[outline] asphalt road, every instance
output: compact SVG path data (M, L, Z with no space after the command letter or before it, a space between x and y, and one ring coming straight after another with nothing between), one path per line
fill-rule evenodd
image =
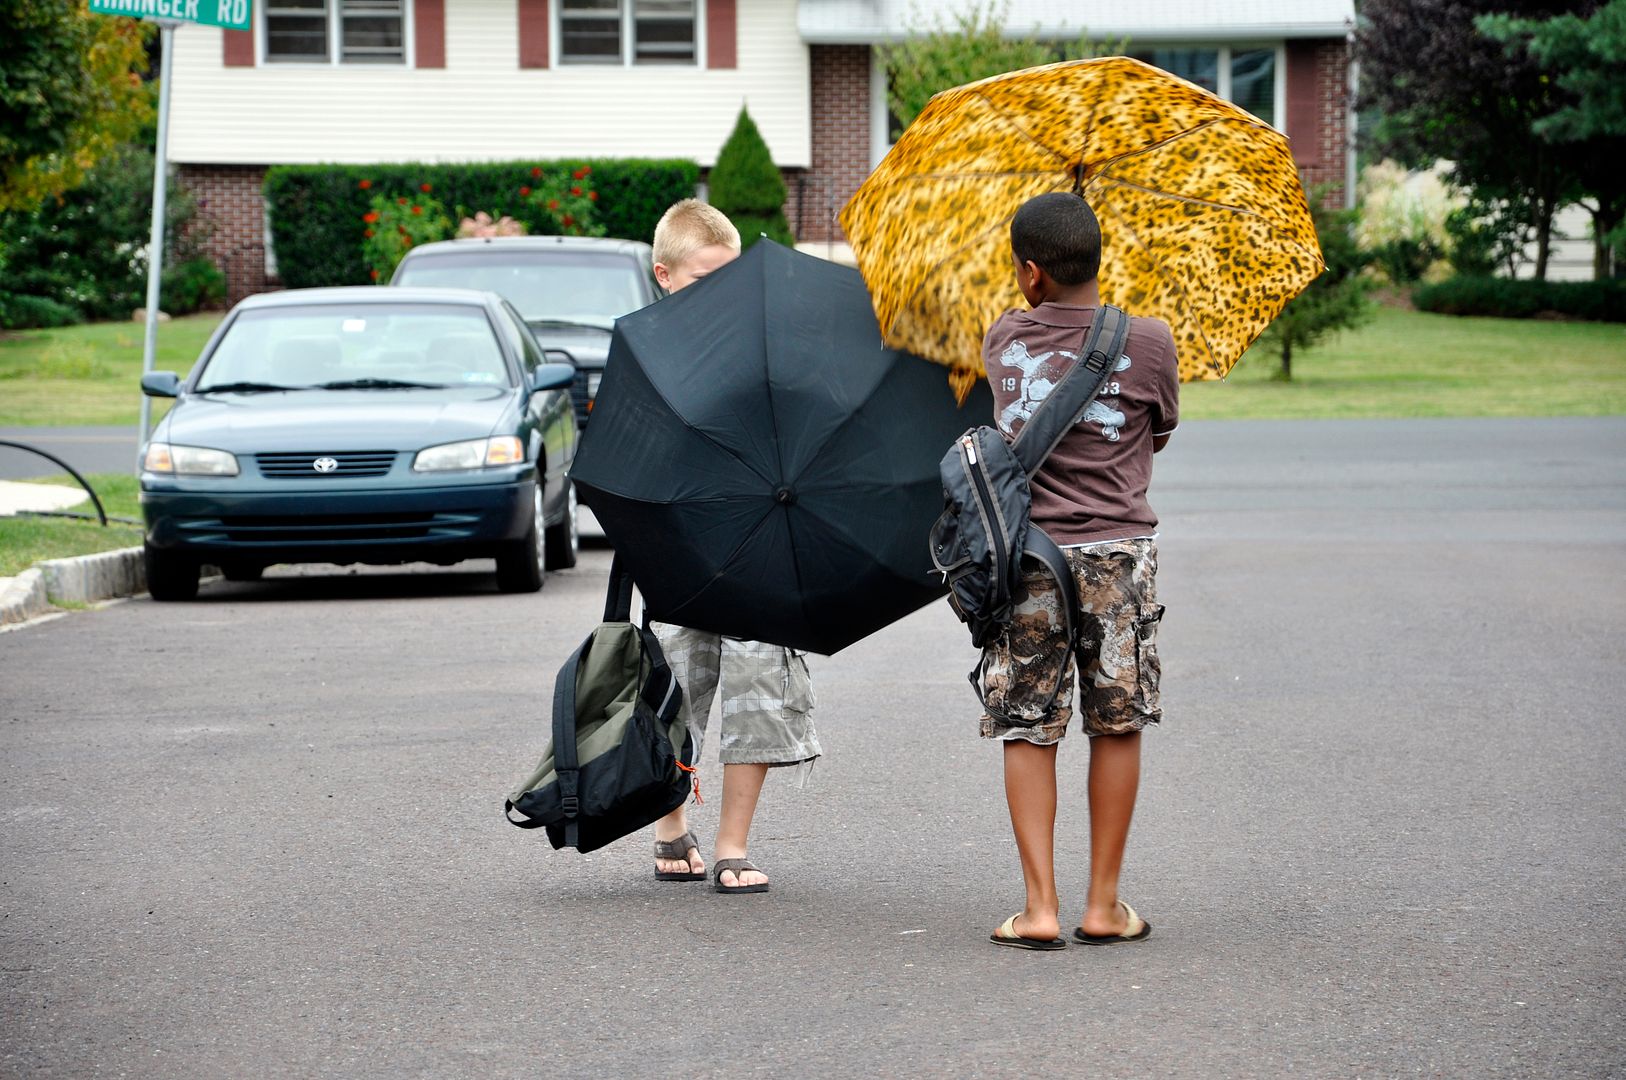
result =
M129 473L134 470L140 441L135 424L116 427L0 428L0 440L23 443L59 458L81 473ZM0 446L0 480L13 480L43 477L61 473L62 469L47 458L8 446Z
M133 601L0 634L0 1074L11 1076L1171 1076L1621 1076L1626 1066L1626 508L1626 419L1189 424L1159 462L1166 725L1151 735L1124 893L1157 929L1137 947L1030 954L988 945L986 934L1021 903L995 748L975 738L966 638L937 605L814 667L826 755L806 790L769 780L751 852L774 879L770 895L737 898L653 880L646 835L583 858L502 823L499 800L540 753L553 670L598 618L609 555L597 550L535 597L498 596L477 563L449 572L345 574L206 586L197 604ZM1087 848L1083 739L1064 745L1060 852L1065 919L1082 907ZM711 746L696 820L709 848L720 775Z

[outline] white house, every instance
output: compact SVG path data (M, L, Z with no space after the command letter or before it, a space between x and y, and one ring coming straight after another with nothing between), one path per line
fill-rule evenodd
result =
M949 13L964 0L921 6L907 0L261 0L249 32L186 26L176 32L169 154L215 227L209 250L228 274L232 298L270 286L261 186L266 167L276 164L503 160L587 156L678 156L710 165L744 104L748 107L790 185L787 215L803 241L840 240L835 214L889 147L885 79L877 46L905 37L919 12ZM1106 0L1011 0L1007 31L1072 42L1083 31L1228 96L1288 133L1305 179L1353 193L1348 40L1354 0L1166 0L1133 6Z

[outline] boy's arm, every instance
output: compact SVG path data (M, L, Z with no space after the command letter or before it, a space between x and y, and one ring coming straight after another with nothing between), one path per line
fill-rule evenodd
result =
M1165 448L1172 436L1172 432L1160 435L1154 435L1152 439L1152 447L1154 454Z
M1152 435L1152 447L1154 454L1165 448L1178 424L1179 416L1179 385L1177 355L1171 332L1166 323L1160 323L1164 340L1164 349L1159 368L1157 398L1154 410L1154 425Z

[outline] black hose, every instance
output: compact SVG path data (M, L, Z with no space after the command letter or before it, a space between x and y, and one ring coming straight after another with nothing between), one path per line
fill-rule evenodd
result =
M84 489L89 495L94 505L102 527L108 526L108 519L99 497L80 473L65 461L47 452L25 444L0 438L0 446L8 446L41 456L58 465L69 473Z

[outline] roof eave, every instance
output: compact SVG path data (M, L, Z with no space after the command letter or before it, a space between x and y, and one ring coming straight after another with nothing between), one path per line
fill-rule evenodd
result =
M1131 44L1154 42L1194 43L1288 39L1314 39L1345 38L1353 27L1341 22L1276 24L1235 24L1222 27L1206 27L1176 31L1136 29L1132 27L1091 26L1083 30L1092 41L1114 41L1127 38ZM910 38L908 31L858 27L851 29L802 31L802 41L810 45L874 45L900 42ZM1078 35L1079 29L1059 28L1040 28L1040 35L1060 40Z

